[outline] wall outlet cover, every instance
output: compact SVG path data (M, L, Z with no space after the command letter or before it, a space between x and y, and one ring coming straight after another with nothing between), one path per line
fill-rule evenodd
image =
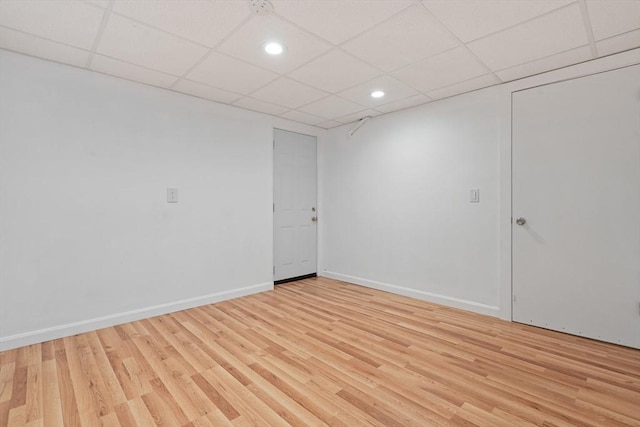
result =
M177 203L178 201L178 189L176 188L167 188L167 202L170 203Z

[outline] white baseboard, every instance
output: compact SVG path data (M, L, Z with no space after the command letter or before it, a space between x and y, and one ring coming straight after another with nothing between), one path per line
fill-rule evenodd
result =
M500 311L498 307L461 299L432 293L420 290L375 281L328 271L323 271L321 276L356 284L375 289L389 292L451 307L462 309L468 311L500 318Z
M274 289L273 281L261 284L254 285L232 290L196 297L129 311L51 327L4 337L0 337L0 351L2 351L82 333L143 319L227 300Z

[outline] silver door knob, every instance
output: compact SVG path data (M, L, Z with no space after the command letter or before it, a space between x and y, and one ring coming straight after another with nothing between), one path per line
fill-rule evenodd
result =
M315 216L311 218L312 222L317 222L317 217Z
M522 217L518 217L516 220L516 224L521 226L525 224L526 224L526 219Z

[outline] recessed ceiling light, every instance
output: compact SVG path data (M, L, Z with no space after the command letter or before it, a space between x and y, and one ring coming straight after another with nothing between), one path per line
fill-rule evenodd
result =
M371 97L376 98L380 98L384 96L386 94L382 91L380 90L376 90L372 92L371 93Z
M271 55L279 55L283 53L285 49L284 45L280 43L276 42L269 42L264 45L264 50Z

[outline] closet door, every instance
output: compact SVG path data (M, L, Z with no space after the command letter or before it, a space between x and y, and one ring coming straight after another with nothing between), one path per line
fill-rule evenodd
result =
M633 347L640 348L640 66L636 65L585 77L538 87L514 93L512 98L513 116L513 221L513 320L519 322Z

